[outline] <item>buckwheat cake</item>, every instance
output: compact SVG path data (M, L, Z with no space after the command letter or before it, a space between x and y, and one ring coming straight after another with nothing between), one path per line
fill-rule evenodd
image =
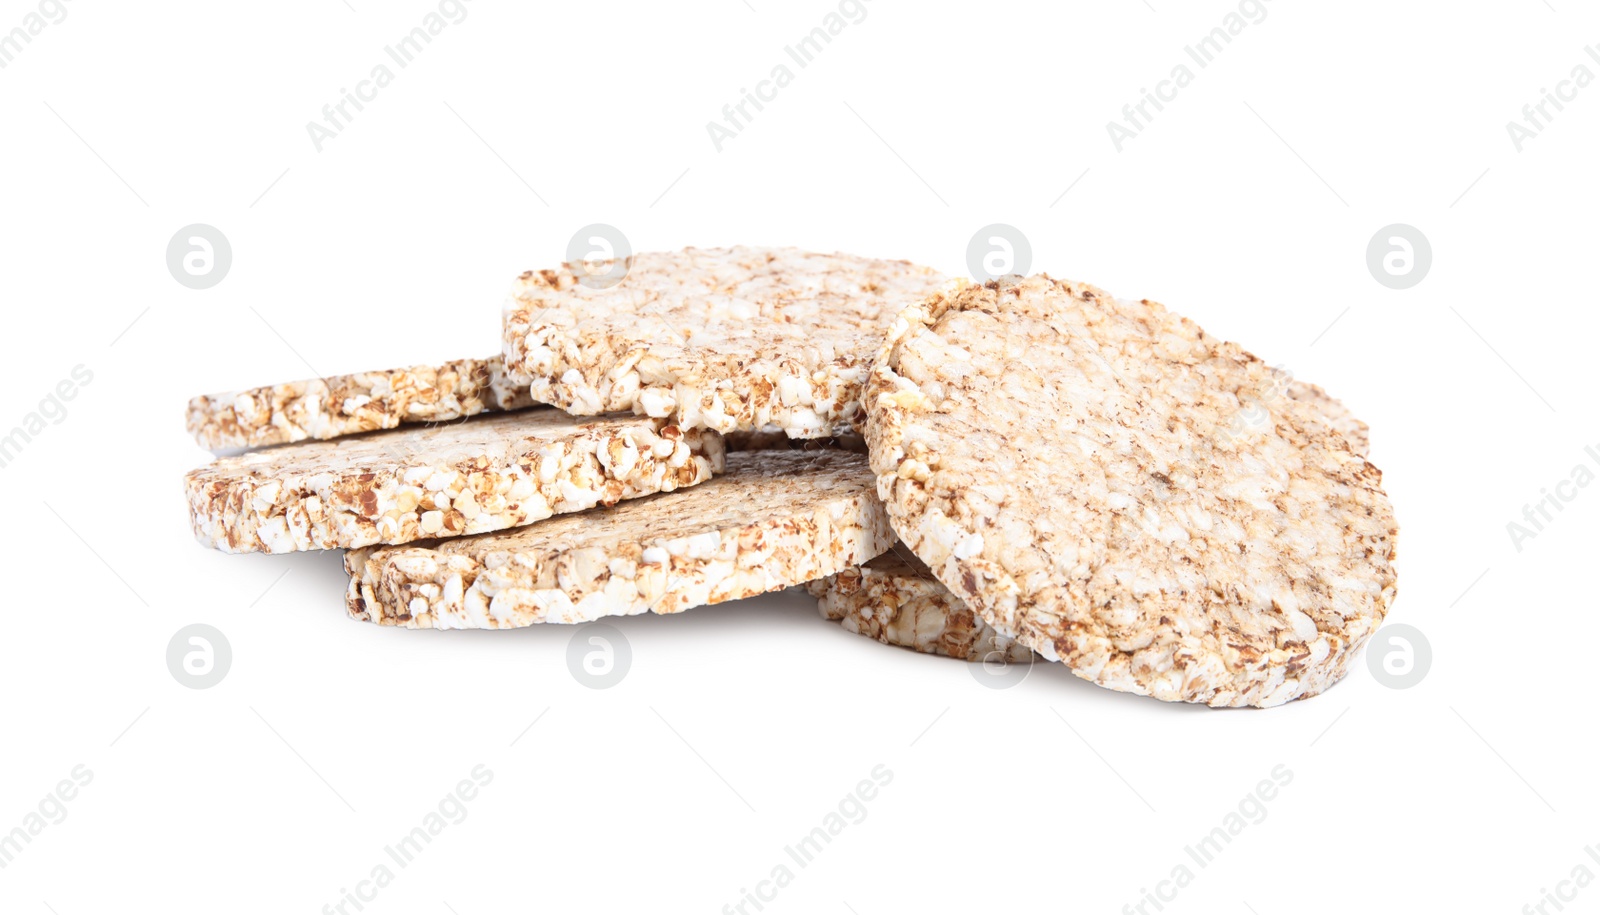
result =
M914 307L898 318L867 383L865 431L879 490L898 536L993 628L1104 687L1161 698L1227 706L1270 706L1319 693L1338 680L1380 623L1395 595L1395 519L1378 470L1352 448L1348 413L1317 390L1290 396L1282 373L1152 301L1119 301L1091 286L1038 276L973 285ZM1245 408L1266 414L1259 422L1236 422Z
M663 494L588 513L561 517L512 531L405 546L352 550L344 558L351 577L346 607L353 618L412 628L512 628L538 623L576 623L607 616L679 612L689 608L757 595L820 578L866 562L888 549L894 540L865 455L845 451L739 451L726 455L726 473L692 490Z
M859 396L869 363L896 313L949 284L941 274L909 262L807 252L792 248L735 247L633 255L624 278L607 288L590 288L583 264L525 273L517 280L504 313L504 353L511 378L529 384L532 398L580 416L624 410L665 419L684 428L785 433L796 438L828 437L848 427L859 412ZM589 262L589 270L602 275L614 269L615 261Z
M449 421L486 412L518 409L534 405L524 385L512 384L505 374L502 356L483 359L464 359L433 365L364 372L298 381L192 398L188 404L187 429L202 447L215 452L234 451L311 440L324 440L357 433L394 428L402 424Z
M328 441L305 442L218 459L189 473L184 480L193 531L202 544L227 552L287 552L396 543L501 530L561 514L703 483L722 467L723 445L718 434L699 430L685 432L652 418L623 415L581 421L551 409L493 414L436 426L415 426Z
M963 660L993 662L1029 662L1034 654L1021 644L996 632L932 575L927 566L899 544L886 553L860 566L855 566L806 585L808 592L818 600L818 609L823 618L840 622L845 630L872 638L883 643Z

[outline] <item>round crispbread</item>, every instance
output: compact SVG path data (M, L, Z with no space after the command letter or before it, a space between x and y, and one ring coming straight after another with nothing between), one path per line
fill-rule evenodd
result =
M626 275L613 285L594 288L581 264L521 275L504 312L503 339L507 368L514 380L528 382L532 398L578 416L626 410L668 420L682 428L783 433L796 438L828 437L850 424L859 413L859 396L870 360L898 312L949 284L934 270L903 261L807 252L791 248L734 247L637 254L625 260ZM609 276L617 262L603 261L589 270Z
M308 441L220 458L185 475L184 484L192 528L198 541L220 551L278 553L387 544L500 530L591 507L703 483L722 468L723 447L720 435L702 430L682 431L654 419L625 415L579 420L550 408L491 414L441 425L417 425L324 441Z
M843 629L892 645L963 660L996 663L1032 661L1032 651L995 631L931 574L926 565L898 543L893 549L867 563L806 584L807 591L818 600L818 612L826 619L840 622Z
M664 494L498 533L404 546L352 550L344 559L351 578L346 607L353 618L412 628L513 628L538 623L576 623L607 616L676 612L798 585L865 562L888 549L894 541L865 455L833 450L740 451L726 455L725 473L688 491Z
M1091 286L1037 276L994 281L934 297L900 316L873 368L865 398L867 442L879 489L897 533L945 584L999 631L1102 686L1155 697L1225 706L1268 706L1316 694L1337 680L1382 620L1395 594L1395 520L1378 470L1352 449L1346 412L1319 396L1290 396L1283 373L1155 303L1119 301Z
M445 422L482 413L515 410L533 405L525 386L513 384L506 376L501 355L488 358L455 360L438 365L424 365L303 380L192 398L187 409L187 428L203 448L220 453L312 440L323 440L412 424Z

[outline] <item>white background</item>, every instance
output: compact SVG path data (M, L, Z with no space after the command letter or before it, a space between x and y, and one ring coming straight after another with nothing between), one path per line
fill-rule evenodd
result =
M767 912L1121 911L1183 862L1196 872L1167 912L1518 911L1567 878L1597 841L1592 732L1597 488L1586 489L1519 552L1505 527L1600 444L1594 400L1597 85L1583 91L1518 153L1504 125L1583 62L1600 15L1573 0L1313 3L1277 0L1119 154L1104 128L1236 6L1175 0L956 4L877 0L719 153L704 128L833 8L826 1L561 4L477 0L319 153L305 130L436 5L368 0L131 4L76 0L0 73L4 195L0 240L7 350L0 428L9 429L79 363L94 380L0 475L6 565L0 832L17 825L79 763L95 778L0 874L0 911L70 915L123 911L315 913L341 898L478 763L495 779L366 911L477 915L510 911L719 912L785 862L796 872ZM1361 664L1328 695L1274 710L1222 712L1117 695L1042 666L1014 689L985 689L961 663L895 650L840 631L795 593L620 624L635 657L621 686L592 692L566 670L567 628L472 634L382 630L345 619L338 556L224 557L192 543L178 481L206 457L183 432L184 402L199 392L495 352L500 298L517 272L557 264L574 230L592 221L618 225L639 251L750 242L913 259L958 274L977 228L1007 222L1031 239L1034 269L1161 301L1339 396L1373 426L1373 453L1400 518L1400 595L1389 618L1425 632L1435 663L1418 687L1387 690ZM1368 239L1391 222L1417 226L1433 243L1432 272L1407 292L1380 287L1364 264ZM180 287L164 265L168 239L191 222L218 226L233 244L232 271L209 291ZM187 690L166 669L167 640L194 621L216 625L233 645L232 672L214 689ZM894 780L808 868L783 855L880 763ZM1280 763L1294 779L1208 868L1183 855ZM0 30L20 24L37 3L4 0Z

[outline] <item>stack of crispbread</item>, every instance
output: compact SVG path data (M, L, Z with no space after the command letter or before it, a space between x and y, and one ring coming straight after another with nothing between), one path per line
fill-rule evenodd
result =
M1093 287L1039 276L970 284L903 261L739 247L652 254L522 274L504 311L502 356L288 383L191 400L189 431L219 458L185 477L192 527L202 544L231 553L344 549L351 617L406 628L504 628L683 610L805 584L825 617L881 642L972 661L1058 661L1099 685L1167 700L1264 707L1316 694L1338 680L1383 618L1395 592L1393 513L1367 452L1367 429L1335 399L1153 303L1118 300Z

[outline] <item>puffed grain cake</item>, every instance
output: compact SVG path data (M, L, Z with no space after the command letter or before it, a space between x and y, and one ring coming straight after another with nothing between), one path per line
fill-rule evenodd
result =
M894 541L865 456L844 451L784 451L729 452L724 474L694 489L656 496L501 533L405 546L352 550L344 559L351 578L346 607L353 618L413 628L512 628L538 623L576 623L606 616L678 612L694 607L747 597L796 585L864 563L888 549Z
M906 262L776 248L735 247L633 255L622 281L604 290L585 285L582 265L525 273L516 281L504 314L504 354L512 378L530 384L533 399L578 415L627 410L668 420L684 428L785 433L794 438L828 437L846 428L859 413L859 396L868 365L896 313L949 283L938 272ZM615 262L605 260L597 272L606 273Z
M595 506L700 484L722 468L723 445L717 433L681 430L650 418L621 415L582 421L550 409L485 415L438 426L415 426L328 441L307 442L220 458L184 477L192 526L201 543L226 552L283 552L403 543L421 539L496 531Z
M331 438L396 427L402 424L449 421L486 412L514 410L534 405L525 385L513 384L506 376L501 355L485 359L461 359L437 365L423 365L310 379L192 398L187 409L187 429L204 449L220 452Z
M1317 397L1271 396L1284 388L1282 373L1153 302L1119 302L1095 287L1036 276L971 286L912 308L898 319L868 383L866 437L882 496L899 537L992 626L1094 683L1123 691L1219 706L1270 705L1317 694L1338 680L1381 621L1395 594L1395 520L1377 469L1351 449L1347 422ZM1262 423L1236 423L1245 406L1267 411Z
M872 638L882 643L969 661L1026 663L1033 659L1033 653L1019 643L996 632L932 575L928 567L898 543L888 552L860 566L855 566L806 585L808 592L818 600L818 611L826 619L839 622L845 630Z

